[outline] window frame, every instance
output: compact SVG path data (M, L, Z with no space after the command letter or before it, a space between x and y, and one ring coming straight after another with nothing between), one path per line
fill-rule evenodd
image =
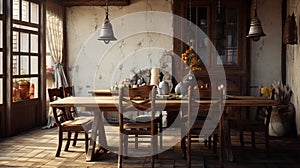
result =
M13 1L12 11L14 11L14 8L18 8L18 14L19 18L12 16L12 25L11 29L12 35L11 44L12 50L11 61L12 73L12 77L13 83L22 83L22 81L30 81L30 88L33 88L33 93L25 94L29 96L23 96L19 97L13 90L12 97L13 101L20 101L33 99L37 99L40 95L38 90L41 85L39 84L41 80L40 67L40 63L42 55L40 47L41 41L41 19L41 7L42 9L41 2L34 0L18 0L19 7L14 6L14 0ZM31 23L31 10L32 4L38 5L38 11L36 11L38 19L37 23ZM26 46L27 50L22 52L22 38L21 34L27 35L27 42ZM32 36L37 36L36 47L37 45L37 52L31 51L33 42L31 39ZM28 14L28 20L22 20L23 12L27 12L25 13ZM32 65L32 58L37 59L37 65ZM28 9L30 11L24 11L23 8L24 8L23 4L29 5L24 9ZM26 58L27 62L22 64L22 58ZM32 73L32 66L36 66L34 67L36 73ZM22 69L26 69L26 73L22 72ZM35 95L32 97L29 95L31 94ZM15 49L14 45L18 46ZM17 36L14 36L16 32Z

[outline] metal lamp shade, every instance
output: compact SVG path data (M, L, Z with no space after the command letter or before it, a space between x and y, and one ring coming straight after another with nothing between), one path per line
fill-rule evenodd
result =
M107 44L111 41L113 41L117 40L114 35L113 31L112 26L108 19L105 19L105 22L102 27L100 31L100 34L98 40L100 40L104 41L105 44Z
M266 36L266 35L263 31L260 21L257 17L255 17L251 19L250 27L248 35L246 37L250 38L254 41L257 41L261 38L259 37Z

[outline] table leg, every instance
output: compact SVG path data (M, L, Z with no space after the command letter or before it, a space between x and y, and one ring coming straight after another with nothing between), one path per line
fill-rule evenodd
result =
M219 155L219 159L221 167L223 167L223 157L224 145L223 126L223 115L222 115L219 122L219 134L220 142Z
M224 112L221 117L219 124L220 143L220 148L219 152L220 162L221 167L223 167L224 157L225 157L227 161L232 162L234 161L234 157L233 155L231 142L230 138L230 134L229 123L227 119L226 118L226 112L225 114L226 109L224 109ZM221 107L223 106L219 106ZM226 108L225 106L224 108ZM223 108L219 108L221 109Z
M90 142L88 150L86 157L86 161L92 161L94 157L96 145L96 142L97 134L99 139L98 141L101 149L101 147L104 147L104 149L107 145L107 143L105 131L103 121L102 113L98 112L94 113L94 119L91 136Z
M103 113L98 113L94 116L97 118L98 118L97 127L98 132L98 136L99 140L98 140L100 147L104 148L104 151L107 146L106 134L105 131L103 121Z
M228 120L224 119L226 120L223 120L223 139L224 143L223 145L225 149L224 150L227 161L232 162L234 161L234 157L232 151L232 147L230 137L230 133Z
M86 161L92 161L93 159L95 150L96 142L97 133L98 129L99 117L98 118L95 114L94 117L94 119L92 129L91 135L90 142L88 150L86 157Z

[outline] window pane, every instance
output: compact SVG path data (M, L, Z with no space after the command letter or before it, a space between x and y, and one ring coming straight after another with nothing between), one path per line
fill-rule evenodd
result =
M31 74L38 74L38 57L34 56L31 56Z
M19 5L19 0L13 0L13 19L20 20Z
M4 53L0 52L0 74L3 74L3 54Z
M20 59L20 63L21 67L20 65L21 70L20 72L22 74L20 75L29 74L29 60L28 56L21 56Z
M3 48L3 22L1 19L0 24L0 48ZM1 1L2 0L0 0L0 1Z
M0 104L3 104L3 80L4 79L0 78Z
M22 21L30 22L29 21L29 3L30 2L26 1L23 0L22 3L22 12L21 17L22 15Z
M38 35L32 34L31 35L31 53L38 53Z
M13 57L13 75L18 75L19 73L19 57L15 55Z
M12 38L13 46L13 50L14 52L18 52L19 50L19 32L13 31L13 40Z
M39 22L39 5L35 3L31 3L31 22L34 23L38 24Z
M20 45L21 49L19 50L22 52L29 52L29 34L27 33L20 33L20 38L21 36L20 40L21 44Z

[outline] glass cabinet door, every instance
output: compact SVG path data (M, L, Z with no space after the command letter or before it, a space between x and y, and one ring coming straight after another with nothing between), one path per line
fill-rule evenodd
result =
M220 17L222 26L224 26L224 32L220 33L224 35L216 39L215 43L217 51L220 57L220 59L216 59L217 63L217 65L237 65L238 63L238 50L237 33L238 29L237 26L237 22L238 10L235 8L222 8ZM216 30L218 29L216 26Z
M207 41L209 40L210 27L209 16L209 7L204 5L199 6L193 5L193 7L187 7L186 12L186 19L190 20L194 25L196 25L197 29L189 31L190 39L191 40L189 45L185 47L186 51L191 45L197 54L197 57L201 59L202 68L205 68L202 66L207 65L205 66L209 65L210 61L210 59L208 55Z

